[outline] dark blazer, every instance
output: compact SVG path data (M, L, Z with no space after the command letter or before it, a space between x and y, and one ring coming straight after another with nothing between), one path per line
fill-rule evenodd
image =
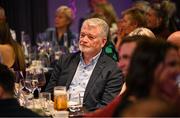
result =
M116 62L102 52L94 69L88 83L84 94L83 105L87 110L94 110L105 105L106 105L120 92L123 82L122 72L120 70L117 66ZM66 86L68 90L75 73L80 60L80 52L74 53L76 54L62 55L62 56L55 67L49 82L46 88L46 91L53 93L53 88L56 86Z

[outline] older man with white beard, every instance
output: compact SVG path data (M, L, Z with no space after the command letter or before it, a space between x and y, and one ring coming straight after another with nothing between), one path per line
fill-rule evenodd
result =
M106 55L104 53L102 50L107 40L107 36L108 34L109 28L107 24L104 20L97 18L92 18L84 21L81 30L80 35L79 46L80 52L73 54L63 55L60 59L55 67L49 82L46 88L46 91L53 92L53 88L56 86L66 86L69 93L74 93L79 92L83 97L83 106L89 111L91 111L104 106L108 104L116 95L118 95L121 89L123 82L122 72L120 70L117 66L116 62Z

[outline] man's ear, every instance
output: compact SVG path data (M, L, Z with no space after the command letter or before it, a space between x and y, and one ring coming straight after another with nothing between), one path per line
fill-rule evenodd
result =
M102 43L101 47L103 48L105 45L107 41L108 40L104 38L102 39Z

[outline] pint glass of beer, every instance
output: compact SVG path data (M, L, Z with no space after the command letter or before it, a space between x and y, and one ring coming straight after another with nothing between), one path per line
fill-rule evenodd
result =
M68 105L67 107L68 98L67 96L66 87L65 86L56 86L54 89L54 109L59 111L63 110L67 110Z

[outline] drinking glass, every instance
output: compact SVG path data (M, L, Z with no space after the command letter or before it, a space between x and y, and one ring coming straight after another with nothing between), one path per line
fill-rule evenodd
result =
M39 96L40 102L41 100L41 105L44 111L46 112L50 112L51 100L51 93L47 92L41 92Z
M69 93L69 100L68 105L69 109L71 112L75 112L80 111L82 107L82 103L80 93L78 92L74 93Z
M57 86L55 87L54 88L54 109L58 111L65 110L67 110L67 100L68 102L67 97L66 87L64 86Z
M36 77L38 80L38 87L41 87L45 85L46 84L46 80L43 68L41 68L36 71L38 71L35 76L36 76Z
M23 106L27 107L31 107L32 105L31 106L31 101L33 98L32 90L33 90L31 82L32 76L32 74L30 72L26 71L26 76L24 80L24 81L21 82L23 86L22 90L21 88L21 94L24 96L21 98L21 102L23 102Z
M27 94L31 93L33 90L32 84L31 81L33 77L33 74L31 72L27 71L26 72L26 77L24 81L24 86L22 90Z

